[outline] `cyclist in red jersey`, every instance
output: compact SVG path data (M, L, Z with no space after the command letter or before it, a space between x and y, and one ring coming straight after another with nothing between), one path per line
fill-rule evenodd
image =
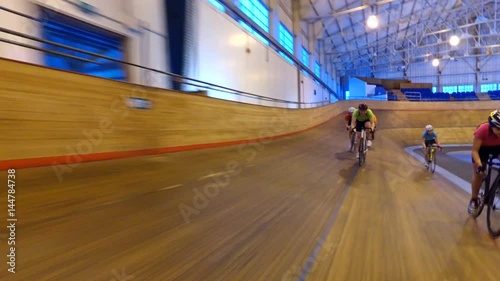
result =
M350 142L351 136L354 132L351 130L349 129L352 127L350 127L352 120L352 115L356 109L357 108L351 107L348 109L348 113L345 115L346 129L348 130L349 142L349 148L350 146Z
M480 172L478 168L485 167L489 154L495 155L493 156L497 158L500 154L500 110L497 109L491 112L488 118L488 122L479 125L474 133L474 137L472 151L472 159L474 170L472 181L471 190L472 193L468 209L468 213L474 215L477 213L478 207L478 196L484 175L484 172Z

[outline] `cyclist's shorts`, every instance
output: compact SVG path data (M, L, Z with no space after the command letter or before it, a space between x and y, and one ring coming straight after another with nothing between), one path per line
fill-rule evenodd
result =
M500 154L500 146L496 146L486 147L482 146L479 150L479 155L483 166L486 166L488 160L489 154L492 154L496 159ZM472 163L474 163L474 161L472 158Z
M432 144L436 144L436 141L434 140L426 140L425 142L425 146L428 147L434 145Z
M362 128L366 125L364 124L370 120L362 121L356 120L356 132L361 132Z

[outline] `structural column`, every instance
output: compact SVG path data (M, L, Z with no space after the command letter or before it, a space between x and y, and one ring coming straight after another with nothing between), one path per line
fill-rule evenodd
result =
M279 41L279 23L280 25L279 12L278 6L279 4L279 0L269 0L269 34L278 41Z
M189 70L190 58L189 56L194 56L189 51L194 49L193 44L196 44L196 38L194 33L196 0L186 0L182 1L174 0L165 0L165 8L167 31L169 35L169 44L170 60L169 58L171 72L178 75L187 76ZM176 90L181 90L181 83L174 80L172 87Z

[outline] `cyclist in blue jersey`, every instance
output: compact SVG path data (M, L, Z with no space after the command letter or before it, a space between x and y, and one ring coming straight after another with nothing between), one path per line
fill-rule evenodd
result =
M433 126L429 124L430 125L426 125L425 130L422 135L423 147L425 152L424 156L425 160L425 166L428 167L427 156L428 158L428 151L427 147L429 147L435 144L439 147L440 147L440 145L438 137L436 133L433 128Z

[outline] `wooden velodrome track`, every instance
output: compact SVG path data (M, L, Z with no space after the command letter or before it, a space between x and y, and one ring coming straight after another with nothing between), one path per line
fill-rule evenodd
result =
M81 164L59 182L52 167L17 169L17 262L15 275L6 270L7 237L3 228L1 240L2 264L0 280L240 280L339 280L343 281L366 280L408 281L413 280L500 280L500 243L487 237L484 214L475 221L468 218L466 211L469 195L438 174L431 175L423 169L423 165L406 154L403 149L406 145L417 144L424 124L432 122L446 143L470 143L470 127L485 116L483 111L463 111L456 118L442 118L452 112L377 111L379 130L364 167L358 168L353 154L347 153L347 136L341 115L318 127L297 135L258 143ZM6 222L6 211L1 211L0 220ZM6 195L2 192L2 201L6 203ZM1 171L2 178L6 178L6 171Z

